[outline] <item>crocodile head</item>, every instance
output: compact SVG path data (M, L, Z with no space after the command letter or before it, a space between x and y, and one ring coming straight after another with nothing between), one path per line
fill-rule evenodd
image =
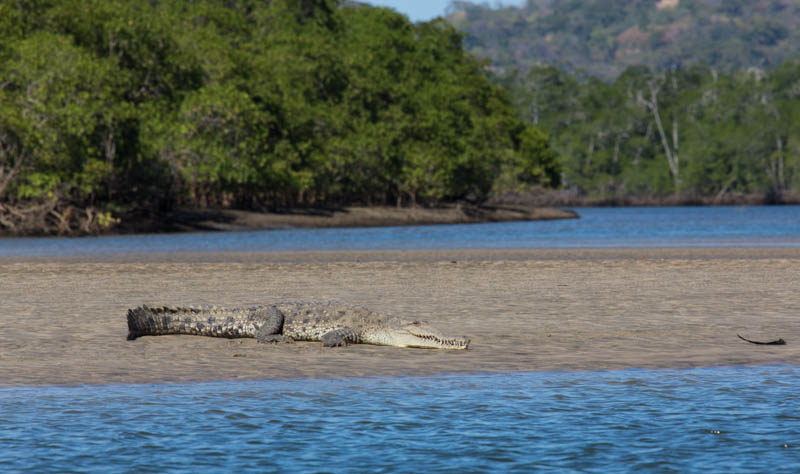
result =
M466 350L471 340L463 337L446 337L436 329L424 322L418 321L402 322L382 327L373 331L365 331L361 340L366 343L404 347Z

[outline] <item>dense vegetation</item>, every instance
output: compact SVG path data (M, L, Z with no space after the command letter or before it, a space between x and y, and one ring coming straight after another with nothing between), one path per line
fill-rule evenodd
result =
M480 57L490 59L497 70L517 69L526 70L533 65L551 65L567 71L582 71L604 80L612 80L629 66L644 65L653 70L672 70L702 63L728 74L751 67L768 68L775 67L800 52L800 0L528 0L525 6L493 9L486 4L478 5L462 1L453 1L448 19L466 34L465 47Z
M525 6L496 8L454 1L448 19L466 34L466 49L489 60L498 80L510 89L519 117L548 131L552 146L563 162L565 191L555 197L570 203L680 203L689 202L794 201L800 196L800 67L797 54L800 49L800 0L528 0Z
M758 200L777 202L796 199L800 190L800 61L788 61L772 71L755 69L726 75L706 66L695 66L671 72L654 72L645 67L631 67L610 83L591 78L577 78L551 67L533 67L525 74L508 76L504 80L513 93L518 111L526 120L549 131L552 145L563 160L564 182L570 196L592 202L630 203L689 202L736 202L751 196Z
M561 172L544 133L518 119L506 93L488 80L479 61L462 50L462 36L443 19L415 25L388 9L341 5L335 0L19 0L0 0L0 233L92 233L181 205L263 208L358 203L431 204L460 199L483 201L493 192L530 185L557 185Z
M265 209L348 204L434 205L459 200L481 202L493 196L565 184L568 203L734 202L748 195L777 202L800 197L800 59L785 59L799 50L800 0L586 0L529 0L526 7L493 9L455 1L449 20L468 33L465 38L444 19L415 25L390 10L335 0L0 0L0 233L94 233L160 217L177 206ZM463 45L493 62L488 65L465 51Z

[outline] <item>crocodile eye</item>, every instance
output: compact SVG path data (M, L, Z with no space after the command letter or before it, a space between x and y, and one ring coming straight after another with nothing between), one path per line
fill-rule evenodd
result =
M416 325L420 325L420 321L414 321L410 324Z

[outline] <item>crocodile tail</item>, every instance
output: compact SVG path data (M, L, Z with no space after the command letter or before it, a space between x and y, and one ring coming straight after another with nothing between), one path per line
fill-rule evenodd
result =
M197 325L196 316L193 309L187 308L159 307L150 307L143 305L129 310L128 309L127 318L129 332L127 339L133 340L140 336L153 335L182 334L192 334Z
M271 318L274 314L267 310L271 307L236 308L232 309L226 308L206 307L202 308L162 307L149 307L144 305L128 310L127 317L129 333L127 339L133 340L141 336L179 334L196 335L231 338L256 337L260 328L266 327L266 323L274 324Z

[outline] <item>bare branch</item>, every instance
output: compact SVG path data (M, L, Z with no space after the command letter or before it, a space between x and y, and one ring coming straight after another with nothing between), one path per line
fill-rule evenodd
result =
M656 83L654 79L647 84L650 91L650 100L641 99L644 104L650 109L653 114L662 143L664 150L676 187L676 192L679 183L678 170L679 172L677 154L673 155L662 122L658 106L658 95L660 88ZM677 125L673 126L673 138L677 144Z
M728 188L736 181L736 175L732 176L720 190L717 194L715 198L715 202L719 203L723 197L727 192Z
M673 117L672 132L673 146L672 148L673 152L673 156L675 163L677 169L679 161L679 157L678 152L679 148L678 131L678 122L676 117Z
M783 140L781 136L777 134L776 138L777 154L776 158L777 162L777 175L776 177L778 185L778 191L782 192L786 189L784 173L784 167Z

